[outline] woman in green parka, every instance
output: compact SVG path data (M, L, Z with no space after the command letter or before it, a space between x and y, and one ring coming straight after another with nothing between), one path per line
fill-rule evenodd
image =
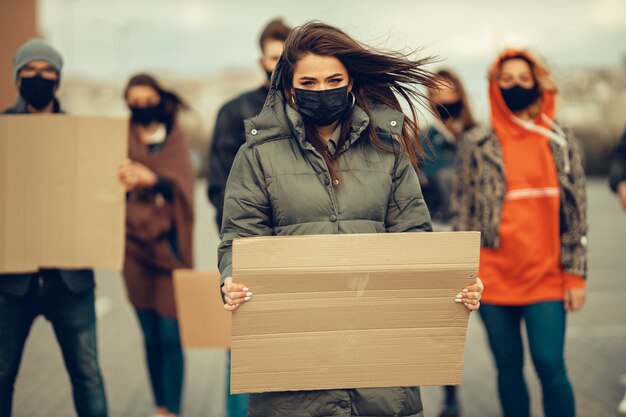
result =
M416 171L418 158L422 151L419 144L415 107L411 100L423 98L415 87L436 87L436 77L424 69L427 59L413 61L402 54L377 51L362 45L337 28L318 22L311 22L293 31L286 42L282 58L275 69L265 106L258 116L245 121L247 140L237 154L226 187L219 260L225 308L232 311L253 297L252 290L232 280L232 239L256 236L361 233L395 233L431 231L430 217L422 196ZM396 416L423 416L419 388L415 387L284 392L250 395L249 417ZM482 284L478 278L476 283L459 292L455 300L475 311L479 308ZM398 97L402 97L413 117L404 117Z

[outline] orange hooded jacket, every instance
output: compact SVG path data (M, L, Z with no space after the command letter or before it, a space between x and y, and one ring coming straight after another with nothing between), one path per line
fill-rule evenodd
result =
M532 63L538 78L548 75L547 69L531 54L522 50L507 50L497 58L489 73L489 94L492 126L501 146L505 170L506 192L499 231L500 245L497 249L482 248L479 274L485 282L484 303L505 305L523 305L537 302L563 300L565 288L584 287L584 278L562 272L560 260L560 204L558 175L548 136L545 132L554 130L554 122L556 90L542 90L541 110L533 122L524 124L518 120L504 102L497 79L497 71L505 60L515 57L523 57Z

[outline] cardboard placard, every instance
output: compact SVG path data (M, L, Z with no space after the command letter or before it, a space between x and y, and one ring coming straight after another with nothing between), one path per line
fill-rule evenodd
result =
M333 235L247 238L235 240L233 245L233 280L247 286L254 294L252 301L242 304L233 316L232 341L231 393L237 393L460 384L463 378L463 355L469 312L463 305L454 302L455 295L474 281L478 269L480 234L476 232Z
M57 115L1 115L0 120L0 273L15 273L34 272L41 268L99 268L120 270L123 263L125 231L125 191L117 176L120 164L127 154L127 119Z
M185 349L196 348L230 348L231 342L231 313L223 308L224 304L220 295L220 275L218 271L175 270L173 274L178 317L182 342Z

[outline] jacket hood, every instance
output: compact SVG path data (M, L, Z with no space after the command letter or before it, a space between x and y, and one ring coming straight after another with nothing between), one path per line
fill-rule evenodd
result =
M515 116L504 102L496 76L501 65L505 60L516 57L522 57L530 62L535 66L537 75L541 77L549 75L548 70L539 59L527 51L519 49L508 49L501 54L495 61L490 68L488 76L489 84L489 97L491 109L491 120L494 129L499 136L504 132L508 132L517 135L525 134L526 130L517 123L513 121ZM542 107L535 121L536 124L549 128L541 116L542 114L546 116L550 119L554 119L555 111L556 89L542 90Z

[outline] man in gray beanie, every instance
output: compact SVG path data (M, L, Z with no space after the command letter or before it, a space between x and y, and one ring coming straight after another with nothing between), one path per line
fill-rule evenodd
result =
M74 403L78 417L107 417L107 409L105 391L97 356L94 275L92 270L75 270L41 269L35 274L0 274L0 417L10 417L14 385L20 364L25 342L33 322L39 314L45 316L53 326L73 388ZM15 84L19 92L19 96L14 106L6 110L3 114L35 114L62 113L60 105L54 94L59 84L62 66L62 57L45 41L33 39L21 46L15 55L13 62Z
M45 41L38 39L32 39L23 44L16 53L13 60L13 71L14 81L19 92L17 100L13 107L4 112L9 114L30 113L41 113L60 112L58 100L54 96L60 82L60 76L63 63L61 55Z

